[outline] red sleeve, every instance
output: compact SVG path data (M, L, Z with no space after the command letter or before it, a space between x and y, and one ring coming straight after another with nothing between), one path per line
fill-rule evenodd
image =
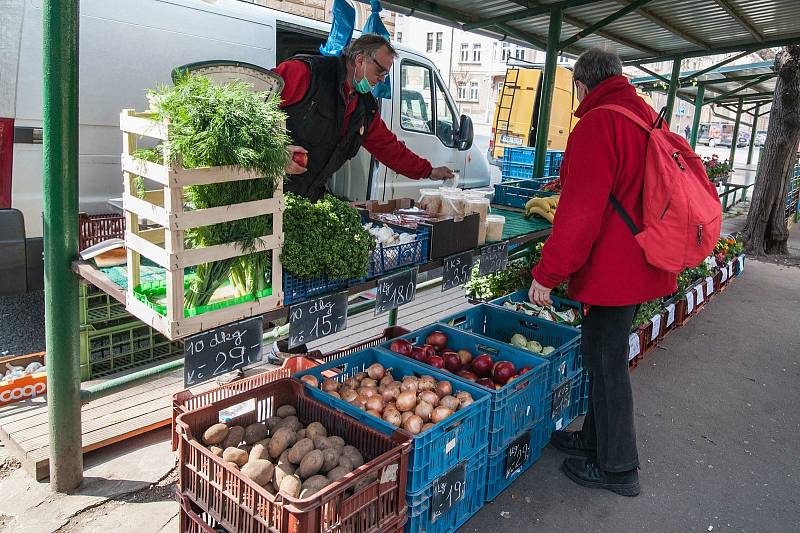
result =
M609 199L617 165L617 157L614 145L614 130L609 112L592 114L582 119L570 135L568 146L567 172L562 181L562 190L554 221L552 233L544 246L541 259L531 272L535 280L546 287L554 289L585 264L600 233L604 214L609 205Z
M363 147L382 163L397 173L412 179L425 179L431 174L432 166L429 161L419 156L405 146L386 126L379 113L377 113L370 126L367 134L363 142Z
M300 102L307 92L310 85L311 75L310 66L303 61L297 60L287 60L276 66L273 71L280 75L284 80L285 84L281 94L282 103L281 108Z

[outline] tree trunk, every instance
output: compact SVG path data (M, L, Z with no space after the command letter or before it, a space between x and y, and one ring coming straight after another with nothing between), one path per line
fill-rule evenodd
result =
M788 228L785 213L785 203L791 172L795 163L800 142L800 45L784 47L775 57L775 68L777 75L766 140L761 153L752 200L744 233L747 254L755 255L787 253Z

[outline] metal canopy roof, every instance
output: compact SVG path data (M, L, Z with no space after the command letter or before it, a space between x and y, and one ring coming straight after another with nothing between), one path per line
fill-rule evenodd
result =
M588 48L598 46L613 48L626 63L644 63L679 57L695 57L744 50L755 50L800 42L800 0L469 0L386 0L383 7L496 38L542 49L546 48L550 15L553 8L563 8L563 22L560 39L565 55L577 55Z

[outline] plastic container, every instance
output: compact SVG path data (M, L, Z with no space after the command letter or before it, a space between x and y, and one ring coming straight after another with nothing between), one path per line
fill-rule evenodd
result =
M413 450L409 459L408 492L417 492L429 486L431 482L479 450L485 448L488 441L489 405L490 398L487 390L406 357L401 357L380 348L370 348L297 374L297 378L310 373L321 380L327 377L335 377L338 381L343 381L377 362L392 370L392 374L396 380L408 375L432 375L435 379L451 381L454 393L464 390L470 393L475 400L473 404L456 412L443 422L413 437ZM354 418L360 422L385 434L392 434L396 432L407 433L318 389L308 386L307 390L312 397Z
M580 371L571 375L561 383L553 387L546 403L546 409L550 410L548 417L550 421L547 437L548 442L552 431L565 429L578 417L580 410L584 391L583 384L584 371ZM570 381L570 400L568 405L562 410L556 413L552 413L553 393L567 381ZM588 389L585 389L587 394L588 399Z
M411 440L407 434L398 432L389 436L348 418L341 413L309 397L303 384L293 379L283 379L242 393L179 416L176 422L181 437L179 447L179 492L208 513L221 527L232 533L265 533L279 531L315 532L344 531L383 531L395 527L405 514L406 471ZM322 423L332 435L337 435L360 450L367 463L309 498L299 499L284 495L274 496L229 466L197 441L203 431L219 420L220 412L246 401L254 401L255 409L235 419L234 423L244 426L265 420L274 414L277 407L288 404L296 407L298 419L306 423L316 421Z
M439 189L421 189L418 204L419 207L432 215L437 215L441 210L441 201L442 203L441 192Z
M440 216L449 217L456 219L460 219L464 217L465 211L465 205L463 192L456 190L447 190L443 189L441 193L441 203Z
M176 494L180 509L179 528L179 533L218 533L218 523L207 513L203 511L200 507L192 503L190 499L179 494Z
M124 239L125 235L125 220L124 215L115 213L90 215L83 213L79 213L79 250L83 250L108 239L117 238Z
M501 241L503 237L503 230L505 223L505 217L501 215L494 215L490 214L487 217L486 242L494 242Z
M514 180L494 185L495 191L495 195L493 203L499 205L520 208L524 208L527 201L534 197L546 197L556 195L557 193L542 191L539 189L554 178L545 176L544 178Z
M490 200L480 193L465 193L464 208L465 215L476 213L480 216L480 220L478 245L482 245L486 243L487 218L489 214L490 204Z
M576 301L565 298L553 296L551 294L551 300L556 311L562 312L571 309L582 318L584 317L582 304ZM522 289L517 291L495 299L487 303L502 307L505 302L512 302L519 303L528 302L528 289Z
M548 384L548 365L546 360L507 344L440 324L435 324L401 337L417 345L422 345L429 334L436 330L444 332L448 337L448 347L455 351L462 349L468 350L475 356L482 353L488 354L494 361L503 360L512 362L516 368L530 367L532 369L499 389L490 389L476 384L464 378L448 373L454 379L489 393L491 399L489 425L489 446L488 453L495 453L509 443L513 436L542 416L542 404L549 391ZM424 368L433 368L425 364Z
M549 420L542 418L523 430L513 439L512 443L528 431L530 431L529 458L521 467L511 472L507 472L506 465L508 448L510 444L496 453L488 456L487 465L486 502L491 502L525 472L540 458L544 436L548 429Z

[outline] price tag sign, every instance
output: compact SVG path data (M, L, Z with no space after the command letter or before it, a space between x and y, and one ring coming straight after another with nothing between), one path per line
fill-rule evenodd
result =
M711 277L707 277L706 280L706 293L707 295L711 295L714 291L714 279Z
M289 340L288 345L290 349L344 330L347 326L347 318L348 296L346 291L335 294L329 295L294 305L290 308L289 319Z
M629 361L633 359L641 353L640 339L638 333L631 333L629 336L629 354L628 359Z
M724 283L728 280L728 273L727 266L726 266L721 269L721 282Z
M403 271L383 277L378 281L375 306L375 316L397 308L415 299L417 280L417 273L418 269L416 268Z
M697 306L704 302L704 295L702 285L700 285L695 288L696 298L696 302Z
M451 509L453 505L464 499L466 490L465 482L466 474L466 463L461 463L447 473L440 477L434 482L430 506L431 518L432 523Z
M473 262L472 252L468 252L445 258L443 264L443 279L442 290L443 292L455 287L465 284L470 279Z
M686 294L687 306L687 310L686 314L688 315L691 314L694 309L695 305L695 294L694 290L689 290Z
M667 316L666 327L670 326L674 323L675 319L675 304L673 303L674 304L669 304L667 307Z
M261 315L242 321L222 326L188 337L184 344L184 386L189 387L262 360L261 352L263 328Z
M508 262L508 245L504 242L484 246L481 250L479 271L479 275L483 276L500 271L505 270Z
M652 342L656 340L661 331L662 316L660 312L659 314L653 316L650 320L653 326L652 328L650 341Z
M571 395L571 379L568 379L554 390L553 395L551 417L554 418L560 414L570 405Z
M531 450L531 431L527 431L511 444L507 449L505 463L505 478L507 479L515 474L530 460Z

